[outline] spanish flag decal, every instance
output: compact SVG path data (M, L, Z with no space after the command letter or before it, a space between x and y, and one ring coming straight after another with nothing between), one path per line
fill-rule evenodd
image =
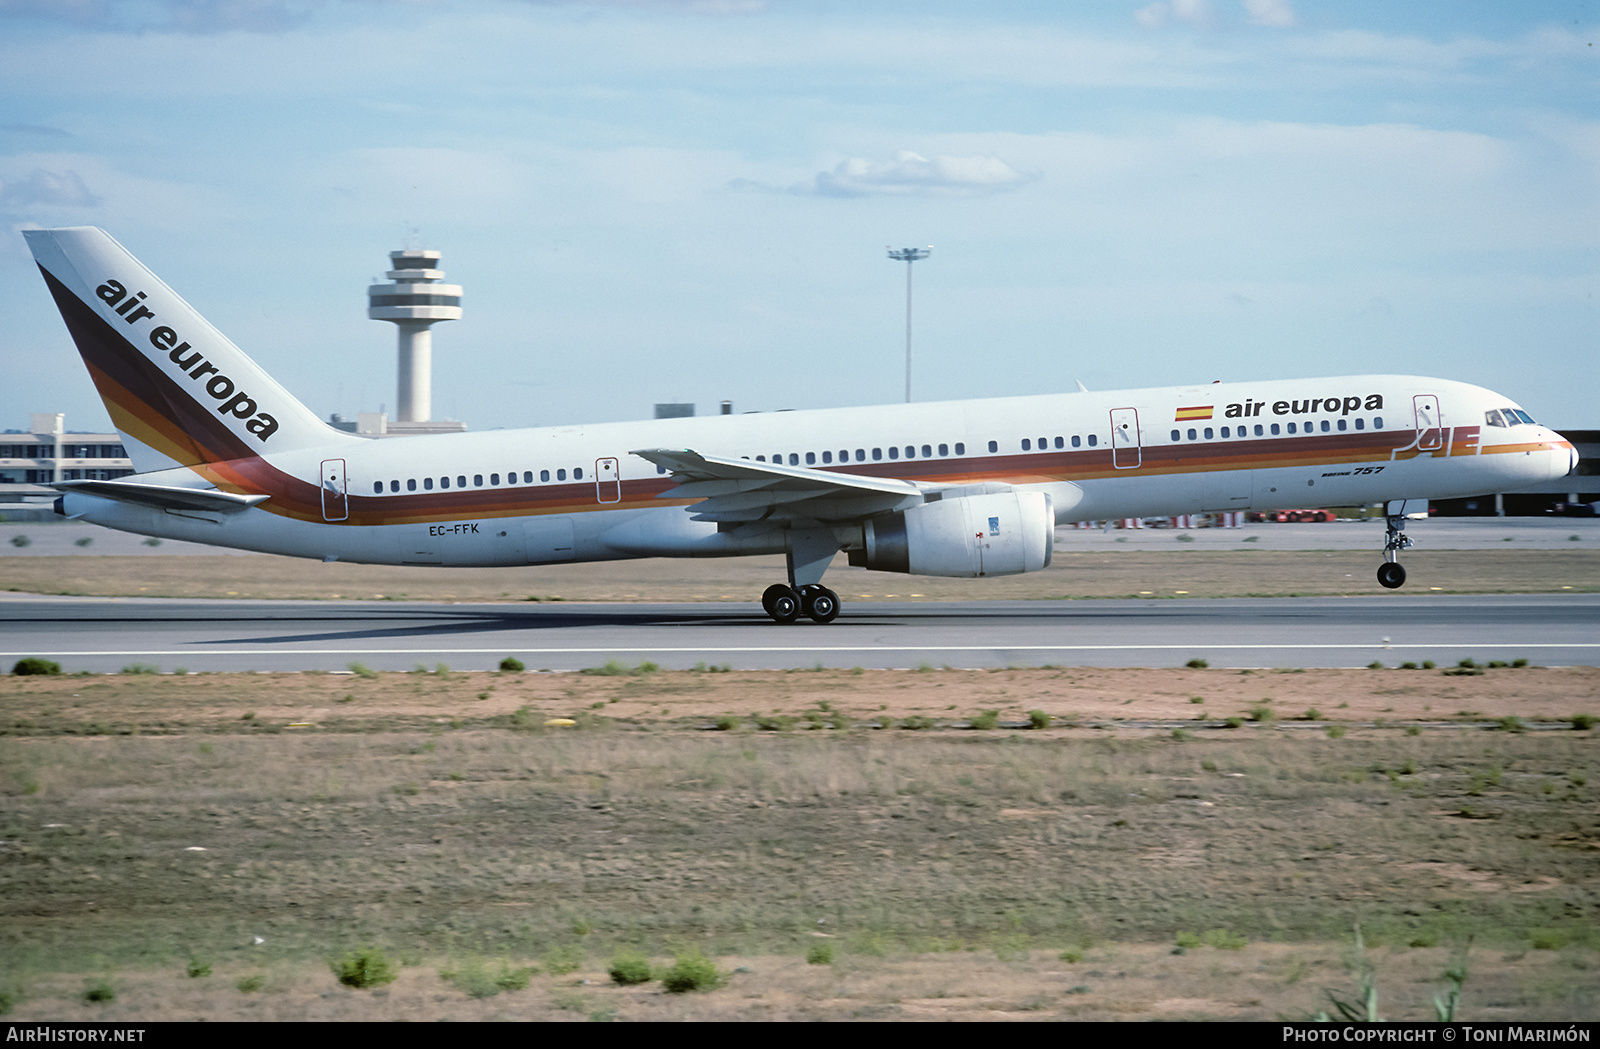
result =
M1174 421L1181 422L1185 421L1208 420L1213 418L1213 405L1204 406L1179 407L1176 412Z

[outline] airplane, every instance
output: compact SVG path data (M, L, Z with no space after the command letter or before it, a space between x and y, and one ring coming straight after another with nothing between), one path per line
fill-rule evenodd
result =
M1378 583L1393 590L1405 582L1406 515L1436 499L1514 490L1573 472L1576 448L1503 395L1458 381L1401 375L1359 375L689 418L376 439L338 430L318 418L103 230L78 227L24 231L24 237L137 471L119 480L57 480L57 513L133 533L329 561L400 565L502 566L640 558L786 554L787 578L765 589L762 608L777 623L833 621L841 611L838 595L821 581L841 549L851 565L882 571L953 577L999 576L1050 566L1055 528L1066 522L1383 502L1387 526Z

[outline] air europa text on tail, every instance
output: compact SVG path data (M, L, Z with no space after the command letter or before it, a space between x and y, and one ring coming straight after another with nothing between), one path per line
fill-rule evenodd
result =
M210 377L202 386L206 393L219 402L216 412L246 420L245 428L264 443L280 426L274 416L258 411L258 402L238 388L233 378L221 373L216 365L204 359L200 350L194 350L169 326L156 326L148 333L152 346L166 353L182 372L197 381ZM124 284L109 278L95 293L129 324L144 319L157 320L155 315L144 303L146 292L130 294Z

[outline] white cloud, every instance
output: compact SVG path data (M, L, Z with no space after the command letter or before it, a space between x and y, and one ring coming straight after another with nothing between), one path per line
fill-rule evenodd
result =
M303 23L309 17L309 7L319 0L153 0L147 3L128 0L0 0L0 17L36 18L120 31L143 32L149 30L204 34L235 31L254 32L282 32Z
M1031 179L994 156L936 156L931 159L909 151L899 151L891 162L878 162L860 158L850 158L840 163L830 172L818 173L813 183L800 187L801 191L827 196L914 195L970 196L1015 189Z
M1286 28L1296 24L1296 15L1290 0L1243 0L1249 21L1253 24L1278 28Z
M90 207L101 203L100 198L90 190L75 170L56 172L36 167L27 177L0 184L0 206L8 212L37 205L56 206Z
M1147 28L1159 28L1173 22L1183 22L1204 27L1214 25L1215 13L1208 0L1158 0L1135 12L1135 20Z

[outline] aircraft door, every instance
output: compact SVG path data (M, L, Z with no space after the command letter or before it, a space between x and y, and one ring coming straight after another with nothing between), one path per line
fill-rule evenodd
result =
M1138 468L1142 462L1142 447L1140 441L1137 411L1132 408L1112 409L1110 413L1113 466L1118 469L1129 469Z
M1444 434L1439 403L1436 395L1414 395L1414 402L1418 440L1417 446L1419 451L1434 451L1443 448Z
M324 520L330 522L342 521L348 519L348 503L347 498L345 460L341 459L323 460L321 464L320 482L322 510Z
M596 460L595 470L597 501L601 503L616 503L620 501L620 476L619 463L616 458L601 458Z

